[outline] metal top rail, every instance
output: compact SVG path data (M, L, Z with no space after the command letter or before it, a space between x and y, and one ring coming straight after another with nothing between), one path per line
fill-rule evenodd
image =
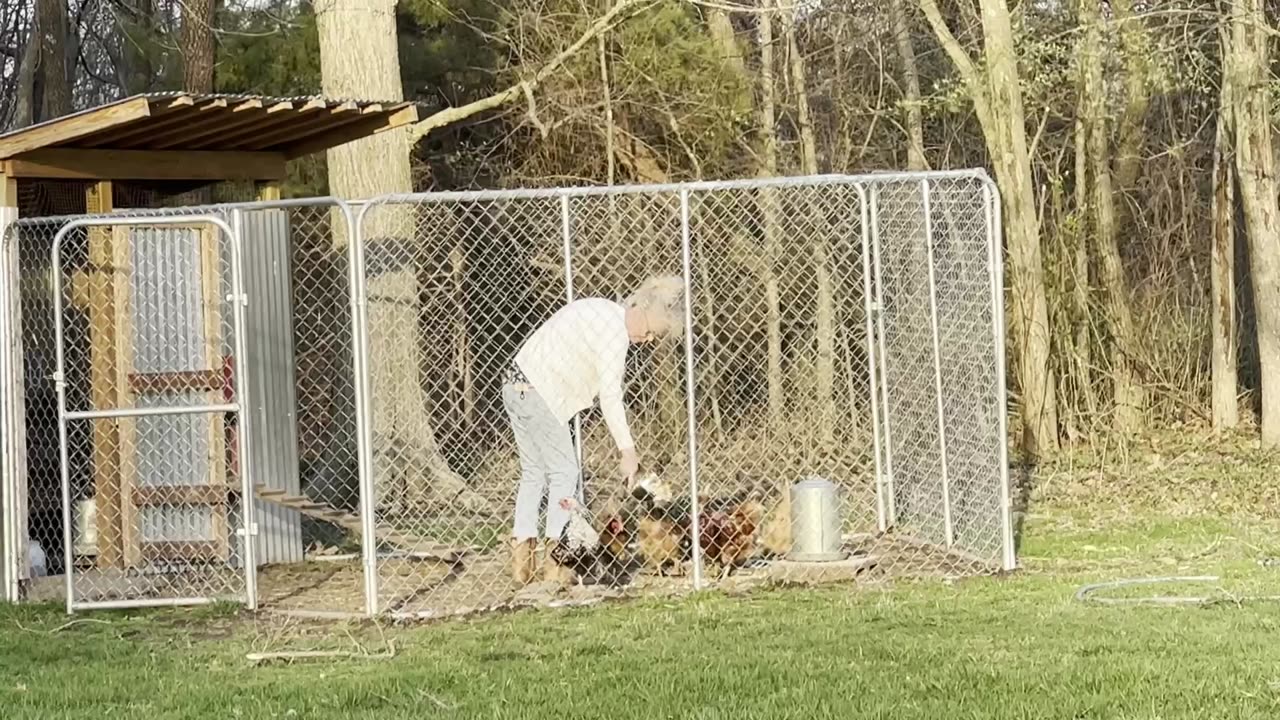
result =
M361 214L374 205L406 202L433 203L468 201L537 199L659 193L704 192L741 189L784 188L928 180L957 180L970 179L988 183L992 180L983 168L957 170L904 172L891 171L860 174L834 174L713 181L700 181L681 183L618 185L612 186L577 186L539 189L535 188L390 194L364 201Z
M313 197L278 200L265 200L165 208L136 208L120 209L105 213L85 213L19 218L11 225L15 227L28 227L59 222L69 222L85 219L180 217L188 218L194 214L204 214L240 210L260 210L283 209L332 205L343 209L350 213L350 204L346 201L330 196Z

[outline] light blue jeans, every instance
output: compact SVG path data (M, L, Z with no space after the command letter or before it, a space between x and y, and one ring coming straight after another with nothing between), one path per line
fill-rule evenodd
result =
M558 504L564 497L577 497L580 480L580 469L569 425L558 421L536 390L528 385L503 385L503 402L515 437L521 468L521 476L516 497L513 534L516 542L538 537L539 511L543 497L547 496L546 538L558 539L568 521L568 513Z

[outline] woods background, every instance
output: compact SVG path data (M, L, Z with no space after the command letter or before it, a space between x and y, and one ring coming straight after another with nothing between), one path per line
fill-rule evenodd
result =
M1243 428L1269 446L1280 444L1280 231L1273 145L1275 4L1258 0L1022 0L759 0L755 5L727 0L245 0L29 0L0 5L0 127L13 129L134 93L178 89L291 96L313 94L422 102L424 119L408 133L390 133L292 164L285 194L362 197L384 192L594 183L637 183L909 168L990 167L1004 193L1012 428L1024 459L1044 459L1068 445L1121 443L1167 428Z

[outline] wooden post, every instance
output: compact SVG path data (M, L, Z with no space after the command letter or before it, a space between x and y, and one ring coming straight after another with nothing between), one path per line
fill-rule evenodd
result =
M281 199L281 184L277 181L268 181L256 183L257 189L258 200L263 201L277 201Z
M0 312L6 313L8 333L0 338L0 367L3 371L0 375L0 413L4 413L0 438L0 546L6 558L23 559L27 558L27 478L23 357L22 349L18 249L16 243L9 248L12 253L0 253L0 285L9 304L0 306ZM0 240L7 236L8 226L18 218L17 181L11 176L0 173ZM19 601L19 581L28 578L29 570L25 562L3 562L0 600Z
M88 307L90 342L90 395L93 409L120 408L121 394L128 386L126 374L128 369L120 364L121 352L129 343L129 338L121 336L121 315L128 312L128 286L119 275L127 266L127 242L112 242L119 236L110 228L89 228L88 233ZM94 494L96 503L98 566L106 568L120 568L124 558L124 505L122 501L124 465L133 460L124 454L122 425L132 425L127 421L95 421L92 426ZM86 196L86 211L91 214L107 213L113 209L113 187L110 181L98 181L89 186Z

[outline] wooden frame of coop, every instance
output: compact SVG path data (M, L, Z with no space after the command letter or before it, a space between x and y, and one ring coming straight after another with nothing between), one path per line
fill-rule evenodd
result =
M122 183L146 183L160 199L225 182L252 183L252 196L236 200L279 200L289 161L407 125L418 119L417 108L411 103L174 93L135 96L0 136L0 234L20 216L61 214L23 205L24 191L44 183L71 181L83 189L83 211L92 215L147 208L135 202L123 208L117 202ZM236 489L236 431L216 415L208 424L207 473L182 485L144 486L137 477L139 448L133 423L95 422L90 435L94 524L87 534L96 538L88 552L99 569L127 569L155 561L226 561L230 555L229 501ZM88 327L88 399L95 408L133 407L139 398L178 391L202 395L211 404L227 402L231 359L223 347L220 295L223 267L217 231L209 226L185 226L198 240L198 269L204 346L198 367L171 372L139 372L135 366L130 288L120 269L129 266L133 229L125 227L89 228L87 262L70 277L72 306L86 315ZM209 540L197 542L150 541L143 535L141 518L147 508L208 507L212 524ZM16 489L6 498L5 551L26 547L27 470L16 447L5 445L7 487ZM21 332L15 332L12 347L3 349L13 361L0 383L16 400L6 443L24 433ZM6 577L3 597L18 599L21 577Z

